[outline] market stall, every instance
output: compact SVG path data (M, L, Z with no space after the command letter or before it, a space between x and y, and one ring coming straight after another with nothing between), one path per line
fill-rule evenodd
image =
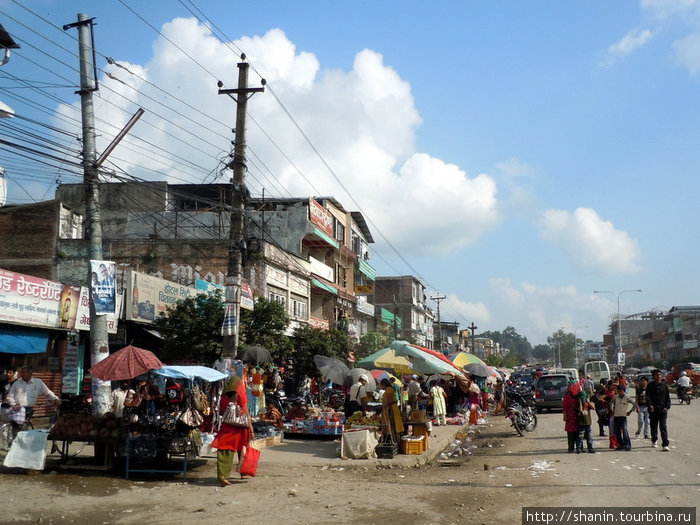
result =
M153 379L158 378L157 382L142 381L138 391L145 392L140 402L133 407L125 412L127 430L125 454L125 476L128 480L131 473L182 473L187 478L188 460L198 456L204 443L201 430L211 424L213 417L211 406L215 406L221 389L221 382L229 378L228 374L204 366L165 366L152 371ZM171 466L172 458L182 458L182 468L176 469ZM164 384L164 395L160 396L153 391L160 390L160 384Z

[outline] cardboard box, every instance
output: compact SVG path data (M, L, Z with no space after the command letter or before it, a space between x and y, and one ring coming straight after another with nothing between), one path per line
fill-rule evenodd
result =
M412 422L421 423L425 423L427 419L427 417L426 410L414 410L410 412L409 416L409 420Z

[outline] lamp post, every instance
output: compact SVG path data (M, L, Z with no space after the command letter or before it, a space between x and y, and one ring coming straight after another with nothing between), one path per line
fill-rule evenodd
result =
M602 290L594 290L594 293L597 294L608 293L617 295L617 313L618 335L618 359L622 352L621 335L621 328L620 305L620 297L623 293L632 292L643 292L643 289L630 289L624 290L618 292Z

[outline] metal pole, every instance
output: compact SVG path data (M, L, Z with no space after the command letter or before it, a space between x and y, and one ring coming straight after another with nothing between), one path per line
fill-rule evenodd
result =
M632 292L643 292L643 289L628 289L617 292L604 290L594 290L594 294L600 294L605 293L616 294L617 298L617 311L618 339L617 343L618 353L618 359L622 352L622 348L621 337L622 337L621 330L620 302L620 297L623 293Z
M87 282L91 283L90 259L103 260L101 214L100 209L98 172L96 164L96 154L94 112L92 93L97 89L96 81L93 77L94 69L91 35L92 21L86 14L79 13L77 24L70 24L63 29L78 26L81 88L80 91L83 147L84 187L86 203L86 233L88 244ZM90 340L91 362L93 367L109 355L107 324L105 315L96 315L94 301L90 299ZM110 382L92 377L93 412L101 416L111 409L110 397L111 389Z

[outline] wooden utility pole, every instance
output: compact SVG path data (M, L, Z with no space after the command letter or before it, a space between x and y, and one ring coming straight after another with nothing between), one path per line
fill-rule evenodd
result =
M88 18L86 14L79 13L77 22L63 26L64 30L74 27L78 27L80 68L80 91L76 92L81 96L82 137L83 145L82 151L84 174L84 188L86 204L86 235L88 243L87 270L86 277L87 283L91 283L91 269L90 260L103 260L102 231L99 195L99 186L95 137L94 110L92 93L98 90L97 74L94 62L93 33L93 18ZM90 343L91 363L93 367L109 355L107 324L106 315L96 315L94 300L90 300ZM111 409L110 395L111 383L92 377L93 411L100 416Z
M437 305L438 325L438 329L440 345L439 351L444 352L443 344L443 340L442 327L440 309L440 302L446 298L444 294L442 296L438 294L437 296L433 297L431 295L430 299L436 301Z
M478 328L472 321L471 324L468 328L471 332L472 348L472 353L475 353L475 330Z
M229 163L228 167L233 169L232 190L232 200L230 216L230 225L225 297L225 317L222 329L224 355L235 358L238 348L240 320L240 302L242 278L242 260L245 247L244 222L245 206L247 191L245 182L246 160L246 115L248 98L255 93L264 91L265 79L262 80L263 88L248 88L248 76L249 64L245 62L246 54L241 54L241 62L236 65L239 69L238 88L234 89L220 89L224 85L220 80L218 94L230 95L237 103L234 151L233 160Z

